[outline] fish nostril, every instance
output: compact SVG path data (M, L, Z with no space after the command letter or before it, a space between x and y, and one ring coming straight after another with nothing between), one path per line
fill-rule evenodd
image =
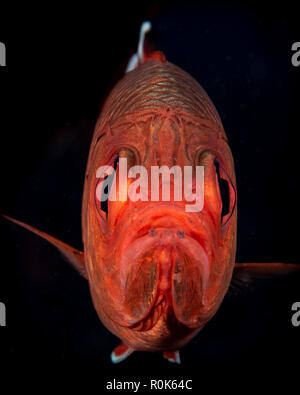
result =
M152 228L152 229L149 230L149 234L151 237L155 236L156 232L156 230Z
M185 236L185 235L184 231L180 230L177 232L178 237L180 238L184 238Z

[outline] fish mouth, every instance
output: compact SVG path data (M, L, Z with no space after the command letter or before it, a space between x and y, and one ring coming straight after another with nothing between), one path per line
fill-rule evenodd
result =
M186 326L193 327L201 326L199 319L194 317L194 310L206 305L205 294L208 284L211 266L211 260L212 256L210 238L210 232L195 213L186 213L180 206L159 204L154 207L148 207L135 213L127 230L123 238L120 250L120 281L129 297L124 300L131 300L130 304L135 306L135 322L131 325L132 329L143 331L149 330L154 327L162 317L166 322L172 315L178 321ZM143 279L141 273L146 273Z

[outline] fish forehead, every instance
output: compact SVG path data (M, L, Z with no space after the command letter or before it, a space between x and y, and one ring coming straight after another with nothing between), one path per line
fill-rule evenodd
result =
M106 157L119 148L124 147L133 148L138 154L139 158L139 163L145 166L152 164L171 166L182 162L182 164L192 164L194 153L200 149L204 149L208 148L218 150L218 141L226 142L225 136L220 135L213 124L210 121L193 119L191 116L175 109L166 108L145 113L135 113L123 117L116 122L106 127L104 136L101 140L101 144L97 153L97 157Z
M220 118L217 111L212 102L204 90L195 79L178 67L168 62L162 63L154 61L150 61L141 65L134 70L126 74L116 85L112 90L105 103L95 128L95 135L99 135L104 128L106 124L119 123L126 116L141 113L176 110L179 113L185 113L199 121L207 121L212 124L217 133L224 138L226 138Z

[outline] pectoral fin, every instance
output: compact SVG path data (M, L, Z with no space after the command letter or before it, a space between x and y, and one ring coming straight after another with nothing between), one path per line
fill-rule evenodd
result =
M295 272L300 272L300 264L278 263L236 263L234 268L231 285L231 290L234 292L242 288L247 287L251 287L255 282L257 280L269 279L275 276L280 276L294 273Z
M83 252L72 247L56 238L29 225L5 215L1 214L4 218L32 232L46 240L56 247L62 254L73 266L86 280L87 278L87 274L85 266L84 258L84 254Z

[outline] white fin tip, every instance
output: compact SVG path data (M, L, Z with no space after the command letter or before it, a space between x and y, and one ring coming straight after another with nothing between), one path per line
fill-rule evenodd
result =
M141 24L137 52L133 55L131 57L126 68L126 73L134 69L138 66L139 63L143 63L144 61L144 47L145 37L146 33L150 31L152 27L151 22L149 21L145 21Z
M151 23L152 22L147 21L143 22L140 29L140 33L138 46L138 50L137 52L140 63L144 61L144 45L145 37L146 33L150 31L152 27Z
M121 362L131 355L134 351L134 349L128 347L128 349L124 352L121 354L120 354L117 356L114 351L111 354L111 359L112 363L116 364Z

